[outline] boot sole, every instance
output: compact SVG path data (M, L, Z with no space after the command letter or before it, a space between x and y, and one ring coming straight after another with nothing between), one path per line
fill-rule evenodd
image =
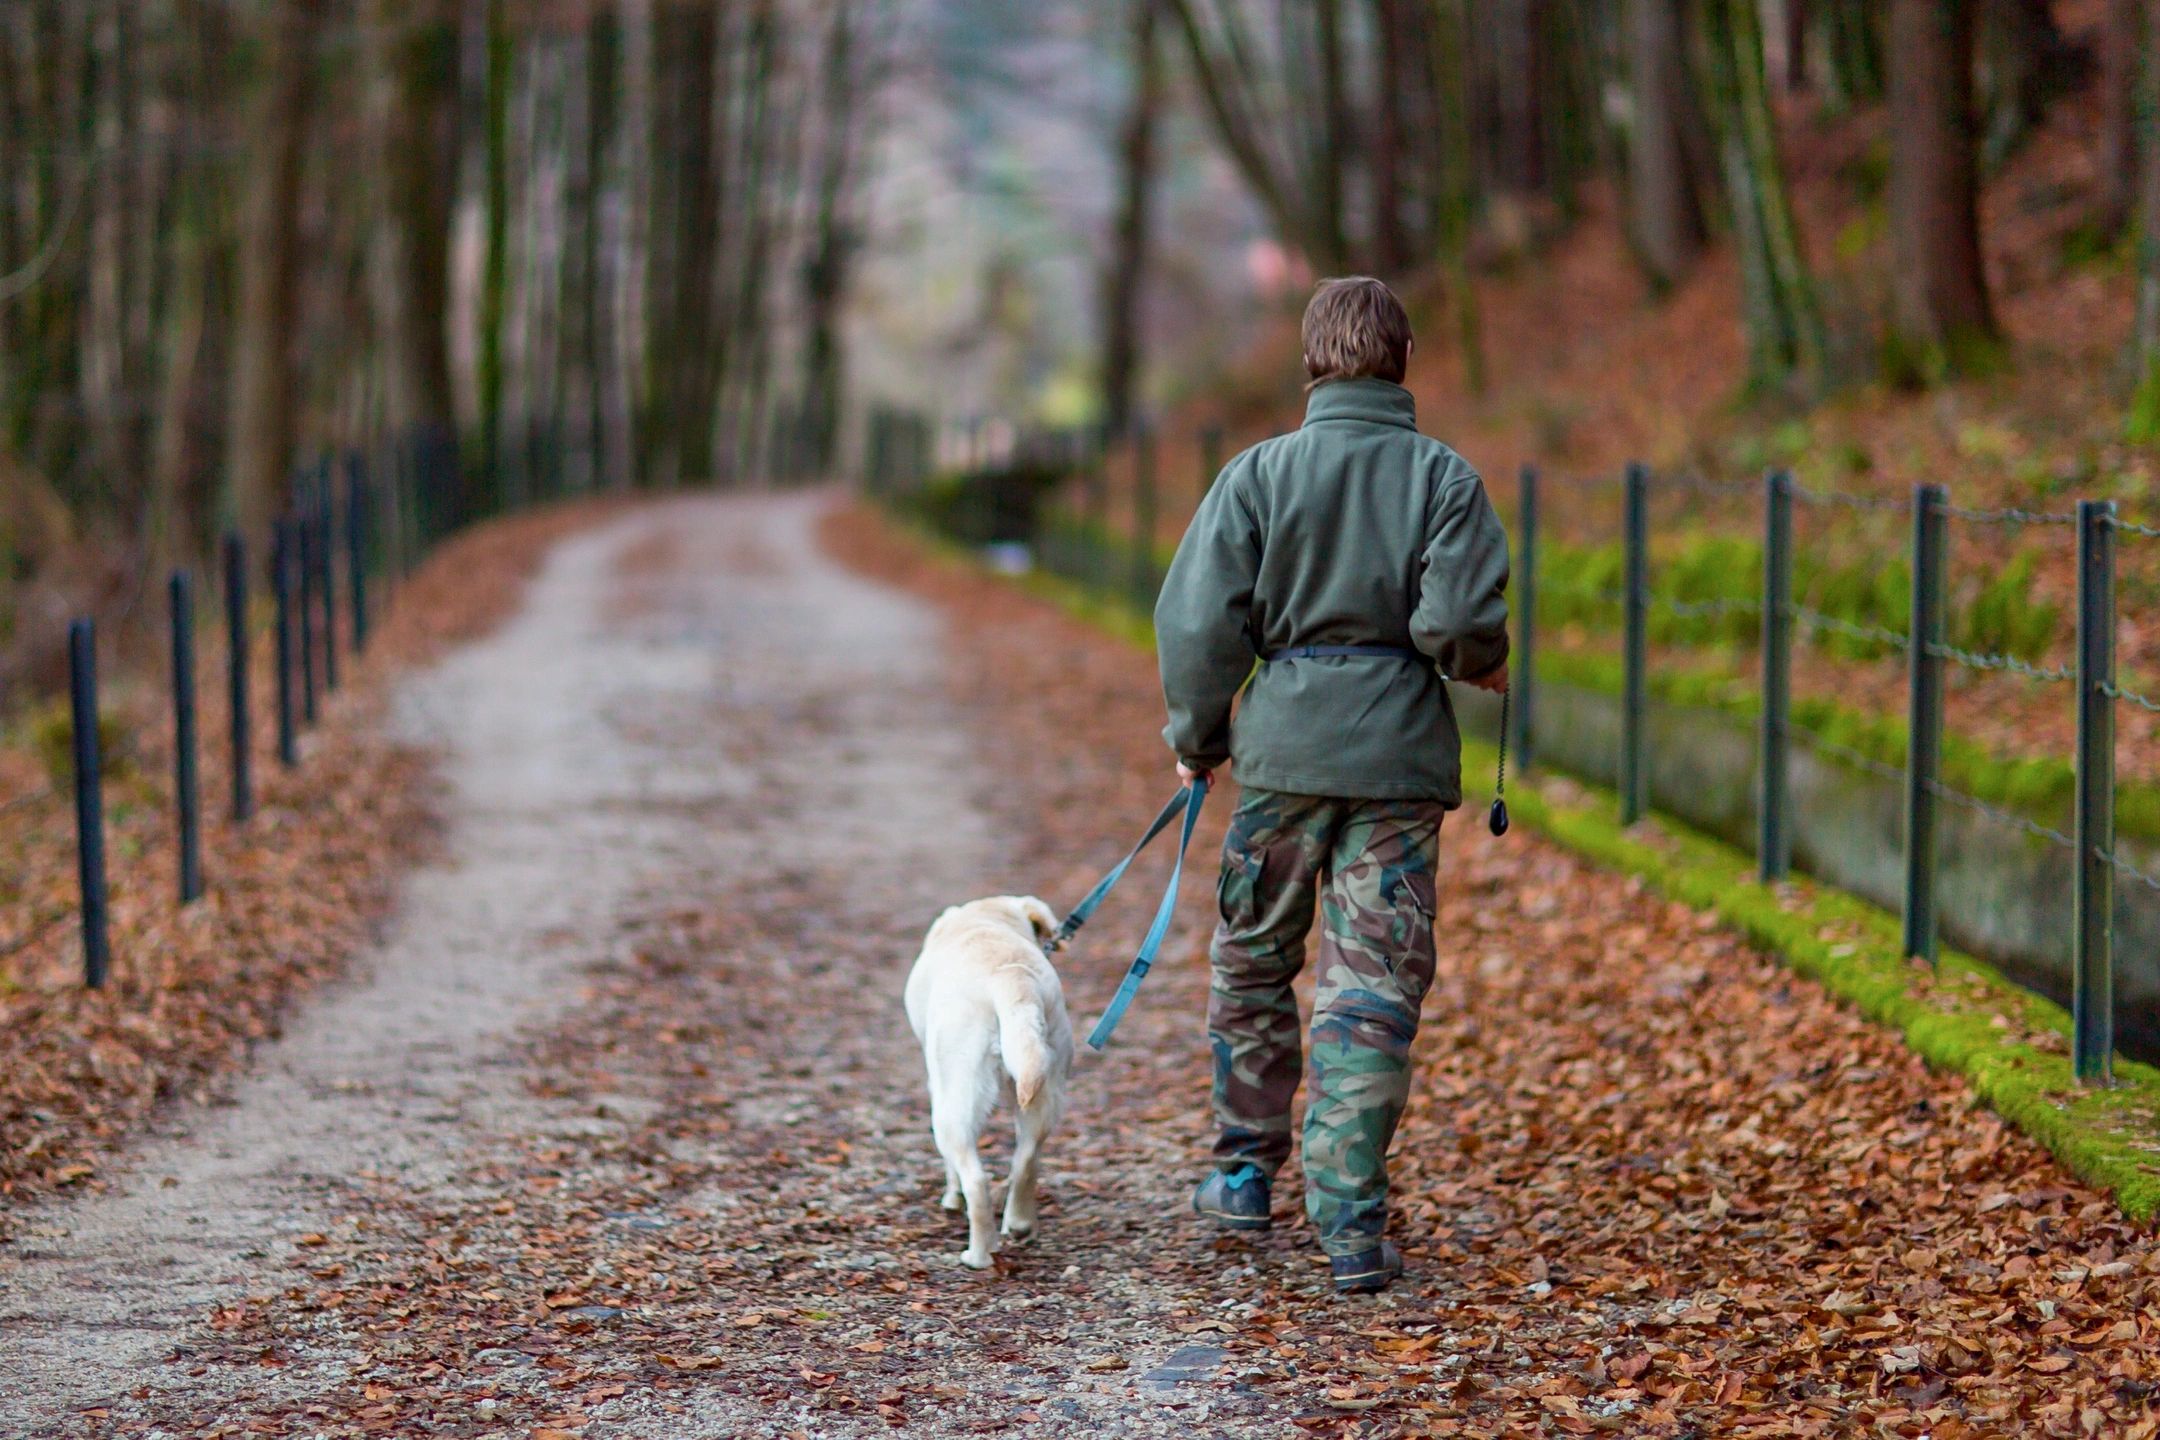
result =
M1197 1206L1193 1207L1196 1214L1224 1228L1243 1231L1265 1231L1272 1227L1272 1217L1252 1217L1232 1215L1221 1211Z

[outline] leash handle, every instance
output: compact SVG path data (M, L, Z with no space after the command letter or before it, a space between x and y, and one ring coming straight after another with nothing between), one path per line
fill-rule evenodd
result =
M1134 861L1187 807L1188 791L1181 788L1165 805L1136 844L1112 870L1079 902L1066 915L1044 948L1046 954L1053 954L1064 947L1088 920L1124 875Z
M1101 1051L1122 1019L1158 955L1174 915L1186 854L1209 788L1209 781L1203 776L1179 793L1178 802L1183 804L1183 823L1178 847L1167 889L1142 943L1122 982L1086 1041L1092 1050Z

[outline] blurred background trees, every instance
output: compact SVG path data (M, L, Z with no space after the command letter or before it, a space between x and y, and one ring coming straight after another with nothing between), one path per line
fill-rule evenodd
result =
M455 438L474 509L516 490L536 442L557 448L571 489L762 482L845 465L875 405L1126 427L1182 402L1232 408L1318 274L1370 270L1409 294L1467 405L1566 407L1508 380L1526 349L1561 347L1633 306L1692 306L1710 283L1742 347L1728 382L1760 403L1799 408L1859 386L1923 387L2018 367L2020 336L2005 294L2034 286L2019 229L2044 212L2058 250L2110 267L2115 361L2096 386L2136 444L2160 438L2160 89L2149 0L993 0L3 0L0 37L0 648L31 623L33 577L113 601L158 559L199 554L226 523L258 535L309 454L427 425ZM1485 333L1512 276L1582 272L1606 255L1638 288L1596 290L1612 313Z

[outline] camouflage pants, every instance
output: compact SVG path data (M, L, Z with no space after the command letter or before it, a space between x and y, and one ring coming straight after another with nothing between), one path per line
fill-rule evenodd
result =
M1229 825L1219 892L1221 920L1213 940L1209 1032L1214 1061L1213 1104L1220 1131L1215 1151L1219 1167L1256 1163L1272 1177L1291 1151L1290 1109L1303 1070L1300 1019L1292 983L1301 970L1317 897L1322 915L1320 964L1311 1030L1312 1073L1303 1132L1307 1209L1329 1255L1356 1254L1375 1243L1387 1223L1387 1154L1409 1092L1409 1049L1434 971L1435 863L1443 808L1436 802L1333 799L1247 789Z

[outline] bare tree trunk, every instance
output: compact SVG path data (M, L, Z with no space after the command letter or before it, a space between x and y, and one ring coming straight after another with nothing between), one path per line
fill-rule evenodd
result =
M1676 283L1693 267L1705 240L1701 197L1682 137L1688 104L1682 0L1627 0L1627 34L1634 102L1628 137L1630 227L1635 248L1655 287L1664 288Z
M1375 0L1372 19L1377 56L1378 84L1374 98L1375 130L1370 147L1373 206L1373 240L1375 261L1384 277L1399 278L1412 262L1405 216L1406 164L1411 126L1409 117L1417 92L1412 79L1418 53L1409 42L1406 0Z
M1291 126L1285 118L1268 113L1257 41L1240 3L1205 0L1169 0L1201 99L1218 138L1284 244L1298 249L1318 268L1335 272L1346 265L1339 210L1328 214L1314 170L1318 158L1305 153L1284 161L1277 137ZM1284 0L1282 32L1286 41L1294 35L1293 11L1302 16L1302 0ZM1297 94L1307 96L1313 87L1301 70ZM1320 147L1307 143L1306 152Z
M1829 41L1827 68L1831 98L1839 105L1847 108L1873 101L1882 93L1884 69L1883 43L1879 17L1880 0L1823 0L1823 17Z
M1891 7L1889 208L1895 258L1892 280L1894 346L1917 362L1923 374L1984 364L1998 337L1987 291L1979 238L1972 86L1974 22L1972 0L1893 0Z
M714 89L718 51L718 18L711 8L692 5L669 16L661 65L675 130L672 138L674 183L671 312L656 329L667 340L660 354L672 380L669 412L663 421L677 482L705 483L711 481L716 397L712 379L712 350L716 328L719 194L714 145L716 118Z
M383 201L375 240L377 326L384 357L386 418L394 429L448 425L453 415L448 344L449 249L455 161L456 27L440 4L416 4L414 0L371 0L370 36L376 73L374 126Z
M1475 164L1468 118L1470 80L1471 0L1443 0L1435 19L1430 57L1434 88L1440 99L1441 127L1446 137L1442 160L1440 223L1442 255L1468 387L1473 394L1484 394L1488 380L1480 313L1469 263L1469 246L1475 206Z
M1702 9L1705 68L1734 230L1742 264L1744 309L1751 351L1751 386L1758 389L1812 388L1823 382L1824 344L1822 325L1789 204L1767 91L1759 12L1755 0L1704 0Z
M834 463L845 397L845 375L839 321L856 242L850 195L854 177L861 81L853 0L837 0L826 47L822 96L822 147L816 191L816 211L804 277L804 359L802 388L807 466L821 478Z
M2137 380L2128 426L2129 438L2140 444L2160 443L2160 61L2147 46L2138 78L2138 177L2137 301L2133 358ZM2160 0L2143 0L2148 36L2160 36Z
M254 109L252 170L239 261L239 301L235 327L230 479L234 516L249 536L260 537L286 502L296 423L291 343L297 312L299 192L307 100L307 73L315 22L315 7L306 0L276 0L266 21L264 76Z
M1806 90L1808 82L1808 40L1812 15L1809 0L1784 0L1783 8L1784 66L1784 85L1788 92L1797 93Z
M479 302L477 384L479 404L481 484L484 488L483 507L492 507L502 501L503 451L504 330L508 276L508 118L512 71L510 38L502 0L483 0L483 203L484 253Z
M1155 147L1161 96L1160 64L1156 34L1160 0L1130 0L1129 66L1133 88L1119 136L1120 200L1109 262L1102 279L1103 352L1101 374L1104 426L1113 437L1125 434L1132 423L1139 356L1141 305L1150 245L1150 212L1156 170Z
M2106 21L2100 48L2102 111L2098 159L2098 225L2104 235L2117 236L2130 220L2137 192L2136 104L2142 48L2146 35L2141 13L2145 0L2107 0Z
M1316 22L1321 72L1318 83L1321 109L1317 153L1313 158L1316 217L1335 264L1355 265L1345 213L1345 165L1352 143L1342 27L1341 0L1312 0Z

